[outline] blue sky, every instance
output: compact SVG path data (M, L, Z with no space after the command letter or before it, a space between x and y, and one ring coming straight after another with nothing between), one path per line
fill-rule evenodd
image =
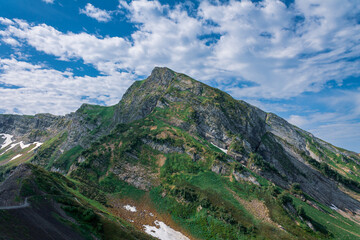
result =
M267 111L276 113L294 124L335 145L360 152L360 8L357 0L322 0L204 1L127 1L109 0L105 1L75 0L14 0L0 2L0 113L33 114L43 112L65 114L76 110L83 102L105 105L116 104L133 81L145 78L155 66L167 66L176 71L185 73L203 82L226 91L236 98L245 100Z

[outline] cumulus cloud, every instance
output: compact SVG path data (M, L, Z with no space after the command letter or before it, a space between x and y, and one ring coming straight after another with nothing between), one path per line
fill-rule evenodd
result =
M123 14L128 22L134 26L134 30L130 36L111 37L85 33L62 32L49 25L41 24L36 25L23 20L0 18L1 27L0 36L2 42L16 48L26 44L40 51L66 61L80 60L95 67L103 75L96 78L86 77L80 81L87 84L94 84L98 78L105 78L121 88L127 84L122 84L124 74L116 83L114 79L125 72L128 79L132 80L148 75L154 66L168 66L176 71L183 72L195 78L225 90L237 98L246 99L254 103L276 111L285 111L290 105L278 104L265 104L262 100L291 99L304 93L321 91L330 80L340 84L347 76L360 76L360 28L359 21L360 5L354 0L339 1L335 0L322 1L318 0L296 0L288 6L277 0L266 0L254 2L248 0L238 1L201 1L197 8L182 3L172 6L162 4L158 1L136 0L134 1L119 1L119 13ZM295 124L308 129L314 129L314 122L319 120L323 125L340 123L330 119L341 119L341 115L346 115L350 119L343 119L343 124L352 124L351 119L356 119L358 115L337 111L334 103L332 112L320 114L294 114L288 119ZM99 9L89 3L79 12L104 22L111 20L111 12ZM82 78L64 75L68 73L53 70L58 79L62 79L64 86ZM23 76L52 70L44 67L34 70L22 70ZM79 99L81 93L73 95L63 89L63 96ZM118 98L119 94L106 89L111 99ZM2 74L3 82L8 83L9 79ZM50 80L41 80L39 76L37 80L49 84ZM15 65L7 66L9 74ZM105 100L107 104L114 100ZM343 104L350 104L338 99ZM90 98L97 96L93 93Z
M87 15L87 16L95 19L100 22L107 22L111 20L111 16L109 11L104 10L94 7L91 3L87 3L87 4L84 9L80 9L80 13L83 14Z
M101 71L108 73L115 73L116 69L117 61L127 56L127 50L130 46L130 43L122 38L118 37L111 37L100 38L94 35L83 33L76 34L72 33L63 33L50 26L45 24L37 25L33 25L21 20L16 20L16 23L12 24L5 32L7 36L12 36L21 39L26 40L29 45L33 46L36 50L44 52L48 54L56 56L61 60L68 60L81 59L86 63L92 64L98 68Z
M14 47L17 46L21 45L20 44L18 41L13 38L9 37L9 38L4 37L6 38L2 38L2 41L5 43L10 45Z
M297 1L289 8L279 1L272 1L268 0L256 4L249 1L232 1L228 4L222 5L214 5L208 2L203 2L200 7L201 13L205 19L214 23L214 32L220 32L222 36L214 46L214 60L220 67L257 84L247 88L231 87L227 89L238 97L248 97L261 96L265 98L285 98L295 96L307 91L317 91L322 88L323 84L330 80L340 81L346 76L359 73L359 60L348 65L348 59L360 54L358 45L354 40L360 36L360 26L347 17L352 14L354 2L348 1L343 5L332 1L326 2L316 1Z
M154 65L165 65L186 73L204 81L212 81L238 98L289 98L307 91L319 91L328 80L335 80L340 82L349 75L360 74L360 61L354 58L360 54L360 45L356 43L360 36L360 25L353 19L359 11L359 6L350 0L340 3L336 1L296 1L289 7L280 1L268 0L256 3L249 1L232 1L225 3L203 1L191 14L180 4L172 8L157 1L140 0L128 2L120 1L119 7L126 15L129 21L137 27L128 40L122 37L101 37L85 33L63 33L47 25L33 25L19 20L13 25L9 19L7 31L13 37L23 39L38 50L57 56L61 59L81 58L87 63L93 64L102 71L130 70L139 75L148 74ZM82 12L104 21L109 19L109 14L88 3ZM251 85L242 85L241 82L249 82ZM349 59L355 59L349 64Z
M0 88L0 92L2 107L5 107L5 113L10 113L33 114L41 112L50 112L54 114L65 114L76 110L83 102L94 103L101 102L106 105L112 105L117 103L126 89L130 86L133 81L133 77L129 74L124 72L115 74L110 76L99 76L95 77L85 76L80 77L75 75L70 71L60 71L52 69L42 65L38 65L14 59L0 59L0 81L14 87L14 88Z

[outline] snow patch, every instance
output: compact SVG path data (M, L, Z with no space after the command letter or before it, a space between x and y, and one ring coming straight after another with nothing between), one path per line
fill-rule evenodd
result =
M19 155L14 156L10 161L14 160L22 156L22 154L17 154Z
M35 150L36 149L40 147L43 143L37 142L32 143L36 145L32 148L32 149L28 151L28 153Z
M145 228L145 232L148 234L161 240L191 240L185 236L181 233L171 228L164 223L160 221L157 220L154 222L156 226L143 225Z
M137 212L136 207L135 206L125 205L126 206L122 206L128 211L133 212Z
M333 210L337 211L339 209L333 204L331 204L330 208Z
M3 144L2 144L0 149L2 149L6 147L12 143L13 141L12 142L13 135L2 133L0 134L1 138L5 138L5 140Z
M20 140L19 144L22 150L23 149L24 149L30 146L32 144L28 143L30 144L25 144L21 141Z
M35 144L35 145L32 149L28 151L28 153L35 150L36 149L42 145L44 143L37 142L26 144L23 143L23 141L19 141L21 142L10 144L14 141L11 141L11 139L13 136L6 134L0 134L1 135L7 135L6 138L5 142L2 146L1 149L10 145L10 147L4 151L4 152L0 154L1 155L14 148L17 146L20 146L21 149L23 149L27 148L33 144ZM10 143L9 141L8 139L10 139Z
M28 143L30 144L24 144L21 140L20 142L12 144L11 144L10 148L8 148L5 152L10 150L15 147L19 145L21 149L24 149L30 146L32 144Z
M222 148L212 143L211 144L216 147L222 151L226 154L227 154L228 150Z

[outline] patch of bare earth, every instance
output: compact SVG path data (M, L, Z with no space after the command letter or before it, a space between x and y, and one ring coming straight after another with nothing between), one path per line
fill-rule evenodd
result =
M157 160L157 164L160 168L161 167L165 164L166 161L166 157L162 154L160 154L156 156Z
M339 189L346 194L350 196L358 201L360 201L360 194L359 194L344 187L340 185L339 184Z
M157 220L163 222L168 226L177 231L180 232L187 237L192 240L196 240L186 231L174 222L169 214L159 214L156 210L150 203L149 196L146 196L141 199L136 201L132 199L126 198L118 198L113 196L108 198L108 203L109 205L108 210L114 215L126 220L138 229L144 232L144 225L155 226L157 227L154 222ZM134 211L127 210L125 206L130 206L136 208L136 212Z
M261 201L256 199L248 201L241 198L233 191L230 189L228 190L232 192L232 193L235 199L248 211L257 219L272 225L281 229L283 228L278 224L272 221L270 217L269 211L265 204Z
M336 211L341 214L344 217L358 224L360 224L360 213L358 210L357 213L347 212L339 210ZM341 186L339 186L339 188L341 191L355 199L355 200L360 201L360 195L357 193L347 189L345 187Z
M157 139L163 139L170 138L174 139L176 138L174 134L170 131L164 129L164 131L163 131L156 136Z
M344 217L358 224L360 224L360 218L359 214L354 213L350 212L343 211L339 209L338 208L337 212Z
M156 130L157 128L157 126L150 126L150 130L153 131L151 130Z

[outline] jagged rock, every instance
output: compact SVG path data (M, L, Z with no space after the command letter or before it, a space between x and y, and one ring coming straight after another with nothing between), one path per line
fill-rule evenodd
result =
M182 147L178 147L172 146L168 144L164 143L158 143L149 139L142 139L143 142L151 147L156 150L161 151L159 152L170 153L184 153L184 149Z
M154 179L154 174L153 174L146 168L140 165L133 165L129 163L125 163L120 166L116 166L114 169L110 170L120 179L136 187L137 188L144 190L149 190L152 186L156 185Z
M215 172L216 174L225 175L226 175L227 171L227 170L224 165L213 165L211 169L211 171Z
M257 181L255 177L251 176L252 175L248 172L238 173L240 172L235 171L234 170L233 175L236 180L237 181L241 181L241 180L250 182L256 185L260 186L259 182Z

